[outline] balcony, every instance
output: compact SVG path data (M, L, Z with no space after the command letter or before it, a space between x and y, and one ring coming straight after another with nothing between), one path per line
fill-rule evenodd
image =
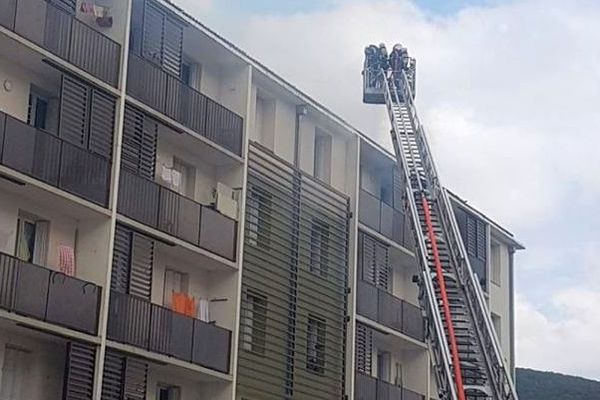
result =
M237 155L241 155L243 128L243 118L235 113L194 89L188 86L176 77L171 75L152 63L130 52L128 71L127 93L141 102L164 114L209 140L219 145Z
M179 194L150 180L123 169L121 173L119 191L118 211L127 217L202 248L227 259L234 261L236 257L236 245L237 222L223 215L211 208Z
M50 133L33 127L10 116L0 112L0 164L37 179L43 182L103 206L107 205L108 199L110 175L110 161L106 158L74 145Z
M107 335L110 339L154 352L166 355L224 373L229 373L231 331L176 312L143 299L130 295L111 291L108 327Z
M410 390L384 381L357 371L355 377L355 400L424 400L425 396Z
M25 262L4 253L0 253L0 308L22 315L63 326L68 328L93 335L97 334L97 325L101 288L94 284L33 264Z
M113 86L117 85L118 79L121 45L78 19L72 14L46 1L40 0L8 0L2 2L0 17L0 24L27 39L105 82Z
M392 295L386 291L375 286L365 281L359 279L357 282L357 313L363 316L406 335L412 338L423 342L425 337L424 326L424 322L420 308Z
M394 208L368 192L361 188L359 202L359 222L381 234L387 238L412 251L414 247L414 242L410 220L403 212Z

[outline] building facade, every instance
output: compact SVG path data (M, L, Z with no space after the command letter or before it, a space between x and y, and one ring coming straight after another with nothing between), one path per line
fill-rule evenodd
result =
M393 157L330 111L169 2L161 0L104 0L101 7L78 0L7 0L0 3L0 321L0 399L101 399L216 400L437 398L416 284L411 279L417 272L409 217L405 215L402 178L395 171ZM453 195L456 215L473 265L484 287L506 359L514 366L513 252L522 247L509 233Z

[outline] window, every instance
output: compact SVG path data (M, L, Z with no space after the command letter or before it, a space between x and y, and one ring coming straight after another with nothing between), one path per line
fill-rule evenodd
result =
M307 347L306 351L307 357L307 369L320 374L324 374L325 358L326 323L323 319L310 315L309 314L307 329Z
M41 265L45 264L47 253L48 229L48 222L38 220L34 217L20 212L17 222L16 257L24 261Z
M29 368L29 351L15 347L9 344L6 344L0 386L0 400L19 400L23 399L24 385L28 384L27 375Z
M331 136L316 128L315 134L314 151L314 177L326 183L330 183L331 177L331 164L332 142Z
M182 63L181 74L181 80L188 86L199 91L201 82L201 66L198 64L190 60L185 59Z
M251 245L258 246L268 249L270 247L271 221L272 202L270 194L263 190L254 186L250 188L247 204L247 231L246 242Z
M267 297L252 290L248 290L244 295L244 306L242 310L241 332L242 334L242 348L248 351L260 354L265 354L267 319Z
M181 391L180 387L175 386L171 385L161 384L157 384L157 391L156 400L179 400Z
M326 277L328 269L329 249L329 227L326 223L317 220L313 220L311 231L310 260L310 269L312 273L317 273L322 277Z
M163 305L166 307L172 308L173 296L175 293L179 293L188 294L188 274L182 273L173 269L166 268L165 273L164 280L163 301Z
M501 248L499 244L492 242L491 247L491 260L490 264L491 272L491 280L495 285L501 286L502 274L502 267Z
M377 351L377 378L385 382L390 382L390 377L391 355L388 351Z

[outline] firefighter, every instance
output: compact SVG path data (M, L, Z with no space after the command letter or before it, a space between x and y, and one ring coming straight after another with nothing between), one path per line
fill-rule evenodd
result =
M393 49L389 57L389 62L392 72L395 86L397 90L398 95L402 97L402 72L406 67L406 59L408 56L407 50L400 43L394 45Z
M367 76L368 87L373 87L375 86L378 70L379 58L378 54L379 52L377 46L371 44L365 48L365 59L364 72Z

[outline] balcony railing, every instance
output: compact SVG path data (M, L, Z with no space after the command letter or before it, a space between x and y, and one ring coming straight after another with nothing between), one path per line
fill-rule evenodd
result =
M0 112L0 163L19 172L103 206L107 206L110 177L110 161L106 158L65 141L50 133L33 127L12 117Z
M118 43L86 24L78 20L71 14L43 0L8 0L2 2L0 13L0 24L109 84L117 86L118 78L121 47Z
M359 279L357 282L357 313L370 319L420 341L424 341L424 322L420 308L392 295L386 291L377 287L370 283Z
M4 253L0 253L0 308L13 312L90 334L96 335L101 288L94 284L33 264L25 262Z
M224 373L229 373L231 331L176 312L143 299L127 294L111 291L109 311L108 330L107 334L110 339L192 363Z
M128 70L127 93L143 103L166 115L204 137L236 154L241 155L243 127L243 119L235 113L194 89L185 84L176 77L168 73L149 61L130 52Z
M230 260L235 260L237 225L236 221L223 215L217 211L179 194L155 182L123 169L120 176L118 211L125 216L205 249Z
M355 379L355 400L424 400L425 396L405 388L384 381L360 372L356 372Z
M366 191L361 188L359 202L359 221L365 225L406 248L411 250L415 247L409 219L402 211L395 209L375 196Z

